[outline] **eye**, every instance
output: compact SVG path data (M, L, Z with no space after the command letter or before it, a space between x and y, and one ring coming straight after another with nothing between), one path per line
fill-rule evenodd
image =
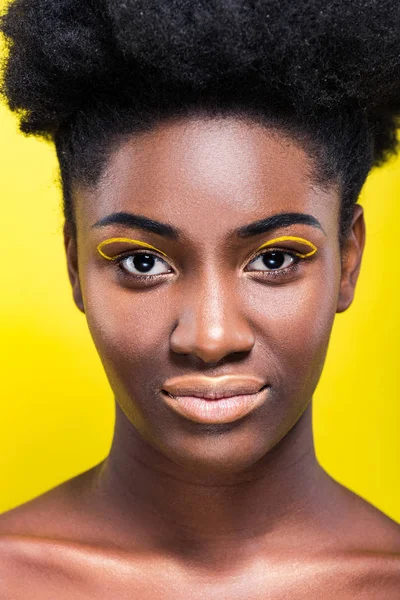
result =
M302 259L294 253L277 249L273 249L262 253L253 259L249 264L255 266L255 271L259 271L270 272L285 271L296 265ZM254 269L250 269L251 272Z
M128 255L124 255L115 258L115 261L124 273L136 277L152 278L151 277L171 272L169 265L162 259L156 255L147 251L137 251Z

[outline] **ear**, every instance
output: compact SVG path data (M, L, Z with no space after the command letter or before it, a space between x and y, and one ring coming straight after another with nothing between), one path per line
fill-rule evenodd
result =
M357 204L354 207L354 212L350 232L347 238L342 251L341 266L341 277L337 308L336 313L344 312L352 303L354 296L356 284L359 275L365 242L365 227L364 212L361 205Z
M74 301L76 305L81 312L85 313L79 277L77 247L76 237L72 235L72 228L69 223L65 222L63 231L64 233L64 245L66 254L69 279L72 287Z

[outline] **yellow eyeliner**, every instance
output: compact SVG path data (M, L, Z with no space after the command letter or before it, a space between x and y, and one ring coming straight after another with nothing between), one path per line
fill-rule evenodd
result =
M101 242L97 247L98 252L105 258L108 260L113 260L113 257L108 256L102 251L102 247L108 244L115 242L132 242L138 245L146 247L155 250L160 253L167 257L165 253L151 245L147 243L141 241L128 238L111 238Z
M302 258L308 257L312 255L317 251L317 247L309 241L303 238L292 236L282 236L266 242L259 247L256 251L257 252L261 249L272 245L278 242L290 240L300 242L307 245L313 249L308 253L304 254L297 252L293 252L297 255ZM106 255L102 250L103 246L107 245L114 242L128 242L132 243L148 248L152 249L160 253L168 258L166 254L160 250L149 244L145 242L139 240L135 240L130 238L124 238L112 238L102 241L97 247L98 252L105 258L108 260L113 260L113 258Z
M266 247L274 244L277 242L291 240L300 242L309 246L313 249L308 254L302 254L298 252L293 252L302 258L308 257L312 255L317 251L317 247L309 241L303 238L292 236L282 236L269 241L261 245L257 250L257 251L264 247Z

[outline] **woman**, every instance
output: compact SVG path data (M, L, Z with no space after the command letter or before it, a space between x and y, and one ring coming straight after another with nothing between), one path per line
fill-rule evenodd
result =
M11 109L21 114L21 131L55 141L63 183L65 248L74 301L84 315L116 399L116 425L110 454L101 464L0 517L2 598L146 598L256 598L338 598L393 599L400 597L400 525L331 478L316 461L311 422L312 397L322 371L334 317L352 304L365 242L364 210L355 202L370 170L396 151L396 120L400 107L399 5L393 1L377 7L373 0L325 2L223 1L15 0L3 16L2 29L11 50L4 67L3 93Z

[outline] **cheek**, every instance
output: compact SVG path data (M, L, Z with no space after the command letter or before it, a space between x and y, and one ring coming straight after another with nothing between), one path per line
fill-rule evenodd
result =
M89 329L106 371L109 375L116 370L121 374L130 371L130 380L134 371L140 378L147 365L152 369L152 365L157 364L157 356L161 351L165 356L165 350L168 346L169 330L169 323L165 310L165 291L162 286L138 292L124 288L117 284L102 280L96 273L87 276L84 294L85 310ZM140 364L140 371L136 370Z
M267 369L271 369L271 374L280 388L290 394L297 393L306 388L309 393L317 383L323 367L336 311L340 280L340 261L332 258L314 270L310 275L290 284L279 286L267 286L253 287L246 300L255 332L263 347Z

